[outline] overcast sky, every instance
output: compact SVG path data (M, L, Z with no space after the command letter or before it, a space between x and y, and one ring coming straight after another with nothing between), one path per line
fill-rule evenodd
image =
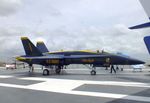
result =
M37 40L44 40L50 51L57 51L62 49L65 50L81 50L85 49L92 50L100 50L104 49L105 51L114 52L121 52L126 54L132 57L141 58L146 60L150 60L150 57L143 41L143 37L150 34L150 29L136 30L129 30L128 27L146 22L150 21L149 20L140 3L139 0L0 0L0 58L5 61L14 56L24 54L24 52L20 39L21 36L28 36L35 44Z

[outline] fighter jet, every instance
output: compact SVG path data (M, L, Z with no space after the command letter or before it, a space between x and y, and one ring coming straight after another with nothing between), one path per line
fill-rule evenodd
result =
M150 20L150 0L140 0L141 3L149 18ZM148 22L143 24L142 24L131 27L128 28L130 29L139 29L146 28L150 27L150 22Z
M100 51L95 52L87 51L67 51L53 52L49 52L45 45L42 42L37 44L37 48L27 37L21 37L21 40L25 51L25 55L22 55L15 58L19 61L20 61L28 63L31 70L32 69L33 71L33 64L36 64L41 65L46 67L50 67L51 69L55 69L56 74L60 74L61 70L64 69L65 66L72 64L78 64L89 65L89 66L91 69L90 73L92 74L90 75L96 75L96 67L100 67L118 65L129 65L140 64L144 64L144 62L136 59L120 55L103 52L98 52ZM43 71L43 75L49 75L49 69L44 69Z

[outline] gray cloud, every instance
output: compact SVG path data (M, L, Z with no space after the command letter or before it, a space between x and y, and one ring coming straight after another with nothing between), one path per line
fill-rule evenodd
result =
M61 0L63 1L57 0L50 0L40 1L36 2L32 0L24 0L24 7L20 13L13 16L8 17L8 19L1 19L2 25L5 25L0 27L0 49L1 47L0 54L0 58L3 58L4 61L11 57L24 54L24 51L20 40L20 36L28 36L35 44L38 38L43 38L50 51L57 51L62 49L67 50L80 50L84 49L97 50L97 49L101 50L103 49L107 51L114 52L122 52L131 56L144 59L149 59L147 50L143 41L143 37L149 34L150 30L149 29L134 31L129 30L124 24L128 25L142 23L145 17L143 9L139 7L139 6L136 0L131 1L131 0L121 2L121 5L119 0L110 0L109 3L104 0ZM6 16L11 14L17 11L21 4L21 0L2 0L0 3L0 16ZM40 21L40 23L37 22Z
M21 0L0 0L0 16L7 16L12 14L16 12L17 10L18 12L18 10L21 5Z
M149 29L138 31L133 31L129 30L126 26L119 24L120 25L115 25L111 28L107 29L99 27L95 27L83 28L78 31L70 31L66 29L62 28L57 29L52 31L46 30L45 30L38 32L29 31L28 30L29 34L25 34L25 32L29 29L18 27L14 28L8 27L10 28L0 28L0 37L1 35L0 42L1 46L0 57L1 57L6 60L7 57L7 59L14 56L24 54L24 52L20 39L21 36L28 36L35 44L39 37L44 39L46 44L48 47L50 51L57 51L62 49L65 50L80 50L84 49L89 50L101 50L103 49L110 52L122 52L129 55L137 58L141 58L145 60L149 59L147 50L143 41L143 37L147 34L144 33L150 31Z

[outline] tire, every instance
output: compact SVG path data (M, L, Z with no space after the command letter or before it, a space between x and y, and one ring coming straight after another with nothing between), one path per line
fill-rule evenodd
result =
M96 71L94 70L93 69L90 73L92 74L90 75L96 75Z
M55 70L56 74L60 74L61 70L62 69L57 69Z
M49 75L49 70L48 69L44 69L43 72L44 77L45 76Z

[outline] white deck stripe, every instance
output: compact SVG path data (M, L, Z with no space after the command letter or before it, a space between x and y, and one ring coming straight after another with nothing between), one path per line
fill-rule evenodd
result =
M145 83L133 82L125 82L111 81L95 81L81 80L75 80L61 79L48 78L44 78L32 77L28 77L26 78L22 78L20 79L26 80L30 80L41 81L45 81L55 84L55 82L59 82L62 81L62 84L65 83L71 82L74 83L76 82L80 84L92 84L103 85L107 85L122 86L126 86L137 87L141 87L150 88L150 84L149 83Z
M14 76L4 75L0 75L0 78L10 78Z

